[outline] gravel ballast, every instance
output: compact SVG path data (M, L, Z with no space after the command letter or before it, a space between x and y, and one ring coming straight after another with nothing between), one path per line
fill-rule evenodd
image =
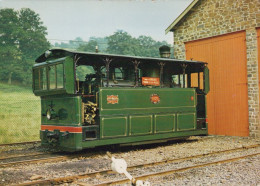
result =
M209 166L208 167L198 168L183 172L165 176L161 177L155 177L149 180L153 185L235 185L233 186L242 185L260 185L260 156L258 156L247 158L234 162L227 163Z
M70 160L56 162L33 164L24 165L2 168L0 170L0 185L6 185L25 182L33 178L44 179L68 176L102 170L110 168L111 161L105 153L108 149L115 158L122 158L126 160L128 166L165 160L186 157L218 151L243 147L258 144L260 144L260 140L252 138L216 136L206 136L204 137L190 137L189 139L182 141L174 141L156 144L131 147L120 147L114 150L114 149L107 147L102 150L102 148L96 148L83 151L87 154L96 150L97 152L86 157L81 157ZM256 185L260 184L259 174L260 176L260 158L259 155L232 162L193 169L165 176L160 176L154 177L148 180L152 185L238 185ZM244 152L241 151L241 155L251 154L260 152L260 148L258 147L253 149L249 149ZM233 154L228 154L224 156L216 157L222 159L235 157L240 155L240 151ZM204 159L194 160L189 162L195 164L212 160L205 158ZM171 166L179 166L176 164L163 166L161 166L157 169L164 170ZM100 177L96 177L93 183L105 181ZM86 183L91 180L79 180L79 182ZM139 174L134 171L130 173L134 176ZM111 178L107 175L106 180ZM76 182L71 185L77 185ZM16 150L13 148L12 152Z

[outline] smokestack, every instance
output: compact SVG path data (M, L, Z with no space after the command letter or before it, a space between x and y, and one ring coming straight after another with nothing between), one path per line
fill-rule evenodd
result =
M169 46L165 45L164 45L160 47L159 50L161 58L170 58L171 54L170 50L171 50Z

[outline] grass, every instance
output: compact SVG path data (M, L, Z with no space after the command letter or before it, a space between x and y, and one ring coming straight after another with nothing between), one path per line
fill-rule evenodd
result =
M9 85L0 83L0 144L7 143L13 143L18 142L39 140L40 120L40 98L35 96L32 91L33 88L14 85Z

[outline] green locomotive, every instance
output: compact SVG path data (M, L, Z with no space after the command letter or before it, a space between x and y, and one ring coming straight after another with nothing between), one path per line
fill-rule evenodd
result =
M207 135L206 95L209 90L209 71L207 67L207 63L195 61L180 60L165 58L140 57L94 53L79 52L60 49L50 49L36 59L36 63L33 67L33 91L35 95L41 97L41 125L40 136L42 145L48 145L66 151L76 151L91 147L114 144L145 143L157 140L165 140L196 135Z

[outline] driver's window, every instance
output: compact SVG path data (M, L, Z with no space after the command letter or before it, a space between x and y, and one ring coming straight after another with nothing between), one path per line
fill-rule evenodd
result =
M76 74L77 80L81 81L85 81L86 75L89 74L95 74L95 71L92 66L80 65L82 66L78 66L76 69Z
M102 66L101 69L102 78L105 79L106 79L107 75L106 71L106 67L104 66Z
M173 87L179 87L180 89L181 85L181 81L180 83L181 79L180 81L180 75L172 75L172 81Z
M123 79L123 75L122 68L115 68L115 72L114 70L115 75L115 79L118 80L122 80Z

